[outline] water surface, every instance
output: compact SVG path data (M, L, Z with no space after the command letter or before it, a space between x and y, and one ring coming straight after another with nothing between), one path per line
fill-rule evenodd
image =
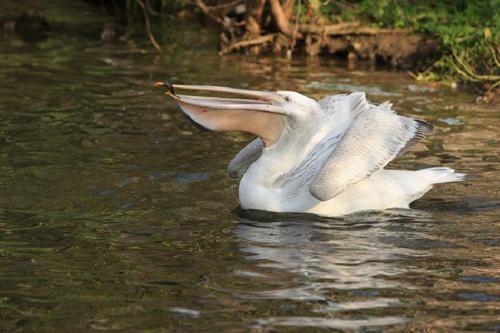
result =
M13 35L0 40L0 325L1 330L175 329L180 331L326 328L342 330L465 330L492 331L500 329L497 313L500 308L498 235L500 160L498 108L475 103L475 96L443 87L419 85L405 73L327 58L219 56L216 49L217 33L192 25L181 29L167 22L157 36L165 47L165 54L158 56L138 29L122 44L102 45L98 28L105 20L98 9L68 0L61 5L45 8L47 17L70 29L54 29L41 41L26 41ZM297 214L270 214L238 210L237 183L226 175L227 162L253 137L245 134L200 132L184 118L153 83L166 78L185 84L210 84L253 89L294 90L318 99L330 94L364 91L373 102L392 101L398 113L426 120L436 125L436 133L392 164L389 168L414 170L434 166L446 166L471 175L466 182L437 186L409 210L361 213L335 219ZM82 15L75 21L66 18L74 9Z

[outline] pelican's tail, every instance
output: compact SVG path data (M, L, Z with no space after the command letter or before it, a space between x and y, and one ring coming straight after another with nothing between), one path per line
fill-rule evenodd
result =
M429 184L446 183L451 182L462 181L466 178L466 174L460 173L455 173L455 170L450 168L444 167L435 167L433 168L429 168L417 171L418 175L429 181Z

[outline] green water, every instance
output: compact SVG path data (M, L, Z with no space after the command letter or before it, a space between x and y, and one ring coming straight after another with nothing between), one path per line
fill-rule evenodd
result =
M42 5L47 17L66 29L52 29L43 41L29 42L15 36L3 36L0 42L0 331L67 331L102 330L225 331L329 329L375 331L500 330L498 225L500 209L499 180L500 159L498 107L475 104L475 96L441 87L418 86L407 74L324 58L219 56L216 49L217 33L181 23L168 23L156 32L166 52L159 57L139 29L122 44L102 45L99 30L105 19L98 8L77 0ZM373 102L392 101L400 114L424 119L436 125L436 133L389 167L410 170L431 166L446 166L471 175L466 182L437 186L408 211L362 213L338 219L239 211L236 181L229 179L225 170L229 161L252 138L245 134L200 132L189 123L153 83L166 78L185 84L208 84L255 89L294 90L318 99L329 94L364 91ZM21 1L9 11L25 10L27 1Z

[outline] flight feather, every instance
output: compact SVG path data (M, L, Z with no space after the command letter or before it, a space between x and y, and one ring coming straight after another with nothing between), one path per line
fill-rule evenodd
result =
M421 139L433 131L433 126L423 121L396 115L393 111L386 107L372 106L367 110L362 111L347 129L339 143L332 152L329 157L314 178L310 186L310 191L313 196L322 201L327 201L337 196L351 186L364 179L382 168L395 158L399 156Z

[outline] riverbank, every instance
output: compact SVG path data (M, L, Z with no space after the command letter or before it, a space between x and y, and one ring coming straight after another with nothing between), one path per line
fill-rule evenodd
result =
M301 53L311 56L321 55L325 56L329 55L349 59L354 61L358 60L365 61L386 63L401 69L420 71L428 68L429 59L435 59L439 57L440 53L437 42L428 36L413 33L409 30L403 29L376 29L361 27L359 23L344 23L319 26L315 25L300 25L297 29L297 33L293 40L288 39L283 35L276 33L257 37L253 39L231 41L222 37L221 44L221 53L225 54L236 51L242 51L255 54L270 52L294 54Z
M195 0L184 4L198 8L205 17L220 26L220 53L241 52L251 55L266 53L284 53L290 56L301 54L343 57L353 61L366 61L383 63L402 70L406 70L417 80L423 82L434 82L474 92L481 96L478 100L497 103L500 99L500 34L500 3L487 1L469 2L465 1L439 2L428 0L412 3L400 0L310 1L294 0L241 0L213 3L209 0Z
M219 31L219 49L222 56L232 53L241 53L253 56L272 53L283 54L289 57L301 55L343 58L351 62L367 62L388 65L396 69L406 71L418 81L441 84L472 91L480 96L479 101L498 103L500 99L500 44L499 40L500 20L493 3L481 1L473 4L459 2L435 4L429 0L413 6L398 0L373 2L373 0L309 2L285 0L238 0L221 3L208 0L183 1L129 0L92 0L82 1L74 0L75 4L91 3L102 16L100 26L91 25L94 30L98 28L103 42L113 43L145 35L160 54L167 46L162 41L165 20L179 25L189 21L197 21L213 31ZM4 28L4 33L29 33L38 38L52 25L51 18L45 20L36 13L0 21Z
M421 1L417 4L394 0L373 1L373 0L309 2L280 0L235 1L230 3L235 9L224 8L224 13L219 6L208 7L200 0L195 2L208 17L226 17L215 21L222 23L221 52L243 51L250 54L269 52L304 53L311 56L318 55L346 57L351 60L364 60L389 64L396 68L407 70L417 81L436 82L454 87L464 87L481 95L483 101L498 101L500 80L500 35L500 4L488 1L468 2L464 1L446 2Z

